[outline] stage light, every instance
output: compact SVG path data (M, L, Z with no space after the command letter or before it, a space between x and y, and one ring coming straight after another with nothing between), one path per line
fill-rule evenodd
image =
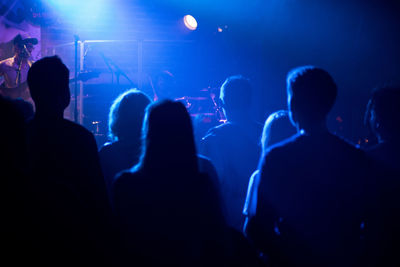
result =
M197 21L196 20L193 16L189 15L185 15L183 19L185 25L188 29L193 31L194 29L195 31L198 25Z

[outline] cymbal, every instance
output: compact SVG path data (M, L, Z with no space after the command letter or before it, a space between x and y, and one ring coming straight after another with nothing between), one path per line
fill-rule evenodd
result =
M205 116L215 116L215 113L211 113L210 112L206 113L194 113L190 114L190 116L195 117L200 115Z
M200 91L205 92L215 91L219 91L220 89L221 88L212 87L208 87L206 88L200 89Z
M182 96L184 97L175 98L175 101L190 100L207 100L210 98L206 97L198 97Z

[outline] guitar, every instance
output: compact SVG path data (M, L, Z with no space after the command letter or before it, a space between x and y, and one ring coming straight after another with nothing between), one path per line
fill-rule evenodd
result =
M5 83L0 84L0 95L14 99L17 98L21 98L26 100L30 98L30 95L27 83L27 80L16 87L9 88L5 86ZM76 81L81 81L85 82L91 79L99 77L100 73L99 71L88 71L84 72L80 72L76 78L71 78L68 83L73 83Z
M80 72L76 78L70 78L69 82L70 84L75 82L76 81L80 81L85 82L89 80L94 78L98 78L101 72L97 71L86 71L84 72Z
M26 81L20 84L16 87L9 88L5 86L5 82L0 85L0 95L14 99L17 98L29 99L30 96L27 83Z

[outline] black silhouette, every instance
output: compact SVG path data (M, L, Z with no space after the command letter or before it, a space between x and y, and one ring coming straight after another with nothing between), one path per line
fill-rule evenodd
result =
M109 113L109 135L112 142L106 144L100 149L99 153L101 164L108 190L110 191L114 177L119 172L134 166L139 160L141 145L141 138L142 126L146 107L152 102L143 92L133 89L122 94L114 100Z
M34 114L34 111L33 106L31 103L20 98L15 98L17 99L12 99L12 101L16 107L20 112L23 116L23 117L26 122L33 118Z
M325 118L336 100L337 88L331 76L324 70L310 66L295 69L289 73L287 81L289 111L292 122L298 129L298 134L270 148L260 162L260 182L257 201L256 215L250 218L246 231L247 235L262 252L269 254L272 262L278 263L282 266L356 266L360 256L360 237L363 226L366 179L366 161L364 153L327 131Z
M26 128L24 115L20 108L19 102L0 96L0 122L1 126L0 137L1 142L0 157L0 165L2 184L0 198L0 206L2 214L1 240L2 252L2 262L11 262L15 265L25 265L37 263L36 251L35 248L36 242L30 234L33 229L27 215L27 202L29 198L27 194L27 170L26 135Z
M31 214L35 223L38 245L42 259L44 265L66 265L106 263L110 252L105 253L109 235L107 230L112 227L109 222L111 210L109 206L105 185L98 157L96 144L93 135L81 126L64 119L63 114L64 109L68 106L70 99L69 86L69 71L57 56L43 58L33 64L28 73L28 82L31 95L36 107L36 113L28 126L28 155L32 198L31 203Z
M208 176L199 173L192 128L190 117L182 103L165 100L151 104L147 109L144 125L144 141L142 155L139 163L130 171L123 172L115 179L113 191L115 210L122 228L126 243L130 253L130 259L134 261L141 261L145 265L168 265L183 266L204 265L218 260L220 249L220 237L224 224L216 189Z
M258 144L262 126L253 121L249 113L249 106L251 105L252 89L249 81L241 76L232 76L225 81L221 88L220 99L228 122L211 129L203 139L200 146L200 152L211 159L217 170L220 181L221 192L226 210L226 217L228 224L240 232L244 222L244 217L242 214L243 204L245 200L247 187L250 176L257 166L257 161L259 157L259 148Z
M378 266L398 266L400 262L398 257L400 233L398 225L400 218L400 210L398 204L400 200L400 141L398 140L400 135L400 88L392 87L382 87L374 91L369 101L367 108L365 121L378 140L378 144L368 149L367 154L373 159L377 178L371 186L370 195L371 203L369 223L368 248L368 264Z
M399 140L400 132L400 88L392 87L385 87L375 90L368 104L366 115L367 119L366 123L368 123L373 133L377 138L379 143L368 150L368 154L378 161L390 168L396 169L400 172L400 138Z

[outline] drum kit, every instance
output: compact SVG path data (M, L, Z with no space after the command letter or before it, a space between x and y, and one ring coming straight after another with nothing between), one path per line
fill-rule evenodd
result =
M219 88L208 87L200 90L200 96L186 96L175 98L175 101L178 101L184 104L192 118L201 118L205 122L213 122L217 124L226 122L226 118L224 114L221 106L218 99L219 92Z
M194 137L197 143L207 134L208 130L215 126L226 122L227 120L220 104L219 97L219 88L208 87L200 90L197 96L186 96L175 98L175 101L178 101L184 104L192 118L193 125L194 131Z
M204 136L208 129L227 121L219 101L219 88L208 87L197 91L196 96L185 96L174 98L173 99L182 103L186 108L192 119L196 138L200 138ZM89 125L86 126L92 131L96 138L101 139L98 143L102 143L106 137L105 131L107 131L104 119L100 119L96 117L93 121L89 119ZM84 95L83 98L89 98L89 95ZM72 117L72 114L66 114L67 117ZM72 97L72 101L74 101L75 97Z

